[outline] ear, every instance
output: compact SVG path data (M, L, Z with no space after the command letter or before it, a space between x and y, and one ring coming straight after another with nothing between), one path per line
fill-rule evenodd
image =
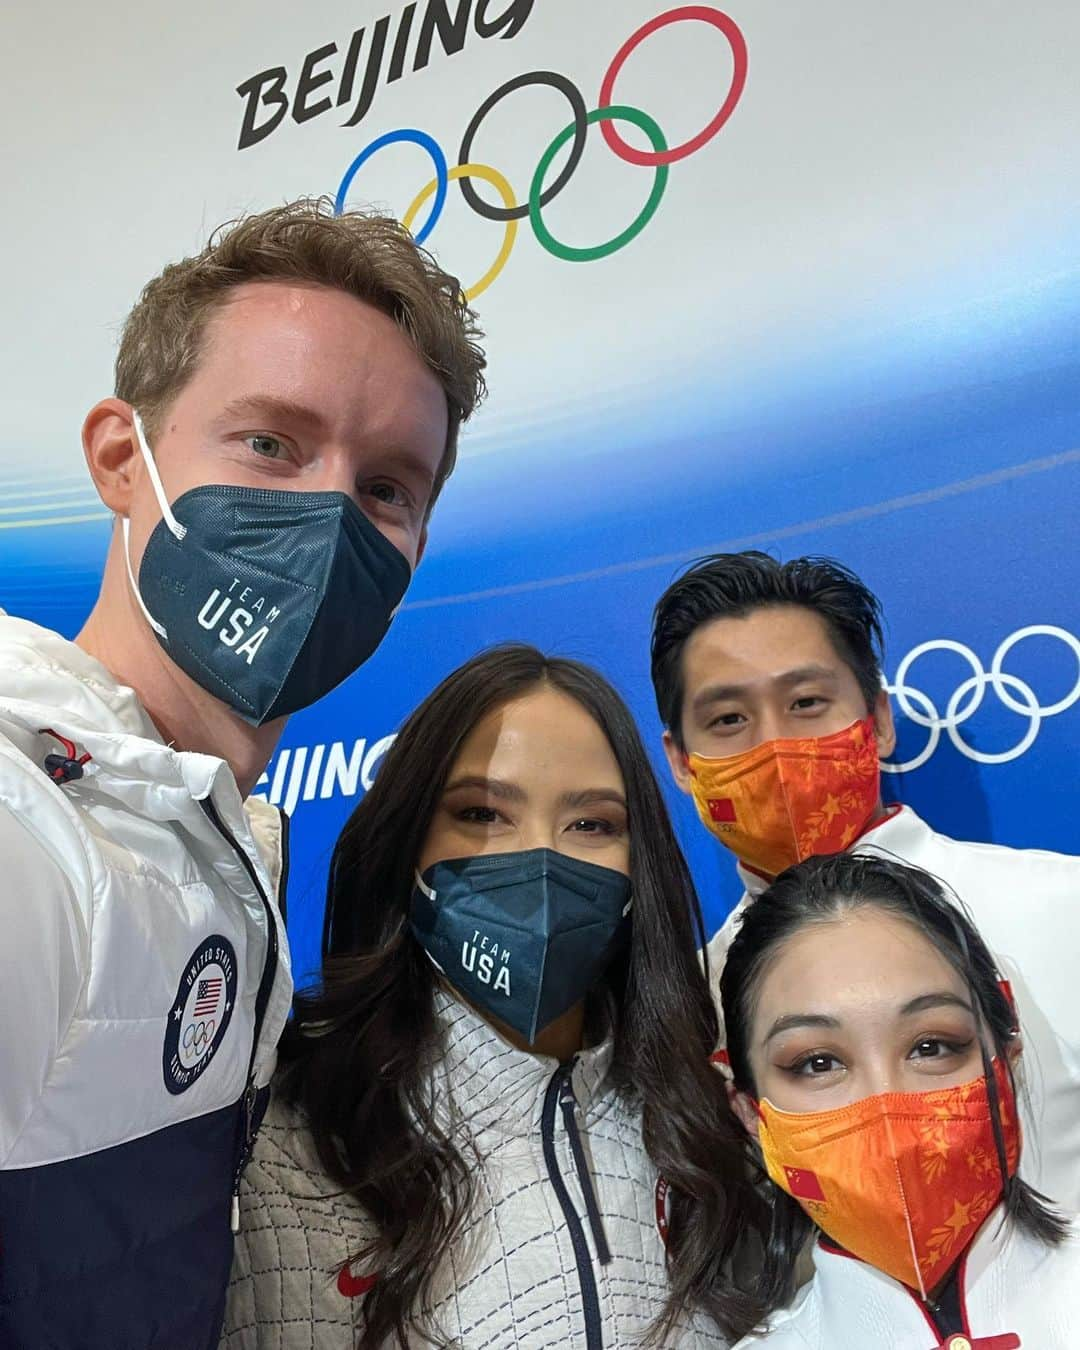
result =
M129 516L135 485L142 467L141 456L132 419L133 411L130 405L117 398L107 398L95 405L88 413L82 429L82 442L89 471L103 503L118 516Z
M755 1104L749 1094L738 1090L733 1083L727 1082L726 1088L729 1104L752 1140L757 1143L759 1137L760 1120Z
M874 725L879 759L888 761L896 746L896 733L891 702L887 691L883 689L878 694L873 710Z
M692 776L686 761L685 752L679 747L670 731L665 730L662 737L663 747L674 779L680 790L688 795L692 792Z

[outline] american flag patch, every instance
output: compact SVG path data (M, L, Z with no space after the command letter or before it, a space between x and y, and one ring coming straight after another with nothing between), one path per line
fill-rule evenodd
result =
M216 1009L223 980L219 977L211 977L199 981L193 1016L200 1017L213 1013Z

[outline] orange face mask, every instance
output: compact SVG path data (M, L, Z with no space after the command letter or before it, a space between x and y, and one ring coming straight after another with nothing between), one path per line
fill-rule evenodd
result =
M779 739L765 742L748 751L721 758L687 755L694 801L703 824L745 864L771 877L809 856L843 851L856 839L869 822L878 803L880 775L873 716L869 716L839 732L824 737Z
M763 1099L759 1105L761 1147L770 1179L795 1199L823 1232L850 1253L926 1297L948 1274L1002 1194L1004 1186L993 1131L986 1080L982 1077L958 1086L925 1092L882 1094L837 1109L808 1113L782 1112ZM994 1062L1009 1177L1016 1173L1020 1150L1020 1133L1011 1081L1002 1061Z

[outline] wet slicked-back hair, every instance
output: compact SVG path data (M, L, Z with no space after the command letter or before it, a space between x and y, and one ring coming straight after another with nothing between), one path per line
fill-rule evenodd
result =
M855 674L870 713L881 690L883 647L881 607L878 599L852 571L833 559L815 556L796 558L784 563L758 550L708 556L696 562L665 591L655 607L651 651L651 671L659 716L682 749L682 711L684 698L683 653L687 641L699 627L718 618L742 618L761 608L783 605L799 605L821 616L837 653Z

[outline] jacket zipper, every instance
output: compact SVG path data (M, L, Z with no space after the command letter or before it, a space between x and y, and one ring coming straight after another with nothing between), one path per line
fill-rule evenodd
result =
M587 1168L574 1114L576 1103L571 1082L572 1064L561 1066L552 1077L546 1091L541 1120L542 1146L546 1167L570 1233L579 1278L586 1333L586 1350L602 1350L602 1325L596 1281L582 1223L574 1207L559 1168L555 1147L555 1121L557 1109L561 1104L582 1189L593 1230L599 1260L605 1265L610 1259L610 1254L600 1221L599 1209Z
M200 806L217 830L229 844L242 864L256 890L262 904L267 925L267 952L256 996L254 1033L243 1100L244 1120L243 1142L235 1171L230 1210L230 1222L233 1233L239 1232L239 1194L241 1177L250 1155L254 1139L252 1124L258 1092L255 1082L255 1061L266 1009L276 976L278 961L278 940L277 927L271 906L250 858L224 822L211 798L207 797L200 802ZM287 875L287 854L283 859L282 878ZM283 828L282 839L283 851L287 843L287 829Z

